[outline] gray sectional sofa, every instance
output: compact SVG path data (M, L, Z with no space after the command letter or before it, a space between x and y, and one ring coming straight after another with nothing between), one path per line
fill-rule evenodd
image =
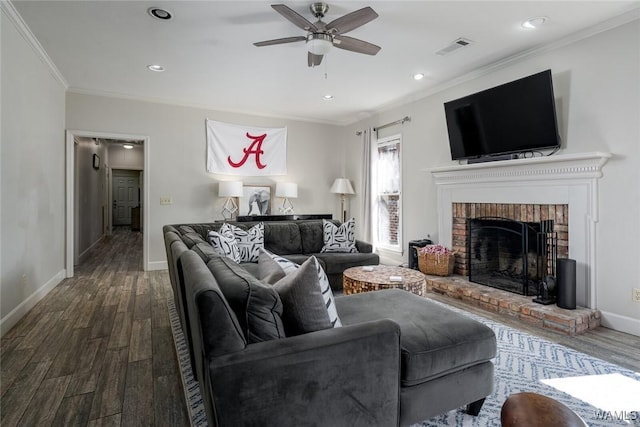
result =
M321 250L324 244L323 235L322 220L292 220L288 221L264 221L264 247L271 252L282 256L300 264L312 255L318 259L327 275L333 290L342 290L342 272L349 267L379 264L379 256L372 252L372 245L366 242L356 240L357 253L322 253ZM224 222L216 222L212 223L184 224L165 225L163 232L172 231L180 235L190 249L198 243L206 243L208 231L219 231ZM244 230L249 229L262 221L252 221L250 222L227 222ZM257 265L253 263L242 263L243 267L251 273L256 273ZM332 220L333 224L340 225L338 221Z
M279 303L272 294L259 296L255 289L269 289L242 266L229 259L212 253L199 243L191 244L191 250L177 227L165 227L165 240L170 276L178 305L185 307L180 316L184 332L192 350L192 362L200 387L210 426L406 426L459 407L465 407L468 413L477 414L485 398L493 389L493 358L496 352L496 340L492 330L482 324L411 293L396 289L336 297L334 301L343 326L258 342L247 335L247 324L253 316L270 317Z

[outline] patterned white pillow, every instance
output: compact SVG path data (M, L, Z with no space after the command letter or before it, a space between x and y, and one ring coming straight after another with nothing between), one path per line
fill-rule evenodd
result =
M352 218L338 227L331 222L323 219L323 235L324 245L320 252L326 253L330 252L351 253L357 253L355 238L355 219Z
M229 258L236 262L240 262L240 252L235 238L229 229L225 229L223 225L218 232L210 230L207 236L210 243L216 253Z
M228 226L235 238L240 254L240 262L258 262L259 254L259 250L264 247L264 224L260 222L246 231L234 225L225 223L223 226Z
M280 268L286 276L300 268L300 265L280 256L274 254L262 248L259 260L259 267L260 275L266 277L260 277L260 280L269 279L269 277L273 278L273 284L279 280L282 276L272 274L274 268ZM313 261L317 272L318 282L317 284L323 297L324 303L328 313L330 322L335 327L343 326L337 312L335 301L327 276L316 258L312 256ZM261 265L268 263L270 265Z

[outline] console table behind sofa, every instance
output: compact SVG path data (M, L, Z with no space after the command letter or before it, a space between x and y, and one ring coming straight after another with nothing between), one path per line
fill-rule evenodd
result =
M261 216L253 215L237 216L236 221L240 222L263 221L274 221L297 220L302 220L321 219L332 220L332 214L305 214L299 215L296 214L292 215L263 215Z

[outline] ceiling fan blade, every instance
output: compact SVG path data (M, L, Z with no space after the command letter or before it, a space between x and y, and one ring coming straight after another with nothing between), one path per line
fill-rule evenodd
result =
M353 30L375 19L379 16L371 7L366 7L359 10L355 11L336 19L328 24L326 25L327 30L336 34L343 34Z
M381 49L381 47L365 41L348 36L336 35L334 38L334 46L338 48L359 53L370 55L376 55Z
M308 31L318 31L318 29L315 25L299 14L287 6L283 4L276 4L270 6L279 13L285 18L291 22L299 28Z
M323 55L316 55L310 52L308 52L308 66L311 67L317 66L321 64L323 57Z
M259 47L275 45L288 43L301 41L305 41L307 37L301 36L295 36L293 37L289 37L270 40L253 43L255 47L256 46Z

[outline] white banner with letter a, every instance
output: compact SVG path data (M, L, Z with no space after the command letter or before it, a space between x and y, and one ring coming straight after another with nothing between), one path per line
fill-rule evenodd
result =
M207 148L207 173L248 176L286 175L286 150L287 128L262 128L224 123L206 119Z

